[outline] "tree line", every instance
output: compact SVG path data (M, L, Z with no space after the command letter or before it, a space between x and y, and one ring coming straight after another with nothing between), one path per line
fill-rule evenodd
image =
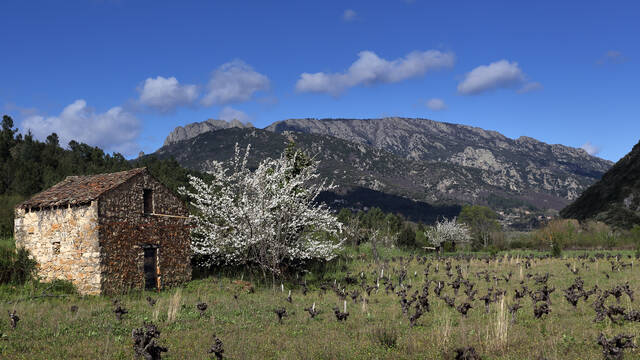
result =
M0 237L10 237L13 233L14 206L33 195L50 187L71 175L85 175L121 171L145 166L160 181L173 190L188 183L187 175L197 173L183 168L173 159L160 160L153 156L147 156L134 160L128 160L120 153L107 154L100 148L70 140L67 148L63 148L56 133L50 134L45 141L39 141L29 132L22 134L14 125L13 119L5 114L2 119L0 135Z
M502 227L498 221L498 215L488 207L477 205L464 205L458 217L449 219L443 217L434 224L426 224L422 222L413 222L406 219L400 214L386 213L376 207L370 208L365 211L361 210L356 212L346 208L341 209L338 215L338 219L344 226L346 243L356 247L364 243L369 243L373 246L396 246L407 249L419 249L427 247L435 247L447 251L457 251L456 245L463 245L472 250L483 250L495 245L496 240L503 238Z

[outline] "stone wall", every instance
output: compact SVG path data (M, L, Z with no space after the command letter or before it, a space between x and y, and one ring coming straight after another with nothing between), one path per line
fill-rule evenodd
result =
M133 288L144 288L145 284L143 266L144 253L142 247L151 245L158 248L157 268L159 277L158 284L159 288L169 287L191 279L190 254L190 235L187 221L188 211L180 199L164 186L145 172L133 178L116 188L109 191L101 196L98 203L99 222L100 226L101 262L103 272L102 287L104 293L118 293ZM143 195L145 189L151 189L153 196L153 214L144 214Z
M67 206L55 208L47 208L35 210L16 209L15 215L14 232L17 247L27 248L38 263L38 275L45 281L51 281L55 279L63 279L71 281L81 294L99 294L101 290L100 250L98 236L98 206L96 200L90 204L78 206Z

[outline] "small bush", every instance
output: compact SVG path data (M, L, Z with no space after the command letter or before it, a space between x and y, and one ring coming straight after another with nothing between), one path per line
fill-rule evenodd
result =
M551 254L553 257L560 258L562 255L562 246L560 242L558 241L554 241L556 242L552 242L551 247Z
M22 284L35 277L36 271L36 261L30 258L28 250L21 248L17 250L11 246L0 246L0 284Z
M59 279L57 279L47 284L47 288L54 293L59 294L76 294L77 290L75 286L71 281Z
M491 245L487 247L486 250L491 256L495 256L498 255L501 250L498 247Z
M396 242L397 246L407 249L413 249L418 247L418 244L416 240L416 232L409 226L405 226L398 235Z
M509 248L512 249L521 249L530 248L531 246L531 244L522 239L515 239L510 242L509 243Z
M378 327L374 328L372 332L372 337L375 342L386 348L392 349L397 346L398 334L396 329L394 328L378 326Z
M446 241L442 243L442 248L444 252L456 252L457 248L455 242L451 241Z

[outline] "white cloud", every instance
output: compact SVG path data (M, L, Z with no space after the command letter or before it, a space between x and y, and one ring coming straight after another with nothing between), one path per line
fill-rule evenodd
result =
M381 58L371 51L363 51L358 54L358 60L351 64L347 71L342 73L302 73L296 84L296 90L300 92L307 92L326 93L337 96L347 89L361 84L368 85L379 83L393 83L422 75L431 70L452 67L455 61L455 55L449 52L445 53L436 50L416 51L412 52L402 58L389 61Z
M527 77L519 67L517 62L510 62L506 60L501 60L487 65L482 65L477 67L467 74L462 82L458 84L458 93L466 95L474 95L502 88L513 88L523 85L525 85L518 91L522 93L542 88L540 83L531 82L527 83Z
M447 108L447 106L443 100L438 98L433 98L426 101L426 106L432 110L436 111L443 110Z
M198 91L196 85L180 85L178 81L175 77L166 78L159 76L155 78L147 78L144 82L138 89L140 94L139 101L141 104L162 112L173 112L177 107L192 104L198 97Z
M347 22L352 21L356 19L357 15L355 11L351 9L347 9L343 12L342 19Z
M539 90L540 90L544 87L538 82L528 82L523 86L519 89L516 92L521 94Z
M250 119L249 115L244 112L240 110L235 109L229 106L225 106L220 112L218 116L219 119L227 121L237 120L243 123L247 123Z
M613 50L608 50L596 63L600 65L603 65L607 63L617 64L625 62L627 60L625 56L619 51Z
M270 85L269 79L264 75L257 72L250 66L240 60L235 60L224 64L214 71L208 84L208 91L200 102L206 106L246 101L252 97L255 92L268 89Z
M586 143L581 146L581 148L591 155L596 155L601 151L600 147L595 145L588 141Z
M58 134L61 146L66 146L72 140L89 144L93 146L98 146L108 151L115 151L130 155L140 148L135 141L140 132L140 121L132 114L119 107L114 107L103 113L97 113L92 109L88 107L85 100L79 99L64 108L60 115L47 117L36 115L25 118L22 122L21 127L25 132L30 130L36 138L43 140L53 132Z

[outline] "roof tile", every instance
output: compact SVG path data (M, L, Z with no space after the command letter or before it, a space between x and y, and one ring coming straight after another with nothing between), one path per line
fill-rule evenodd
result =
M84 204L96 199L105 192L118 186L135 176L145 171L147 168L137 168L131 170L118 172L84 176L69 176L57 184L33 196L29 199L17 205L17 208L29 208Z

